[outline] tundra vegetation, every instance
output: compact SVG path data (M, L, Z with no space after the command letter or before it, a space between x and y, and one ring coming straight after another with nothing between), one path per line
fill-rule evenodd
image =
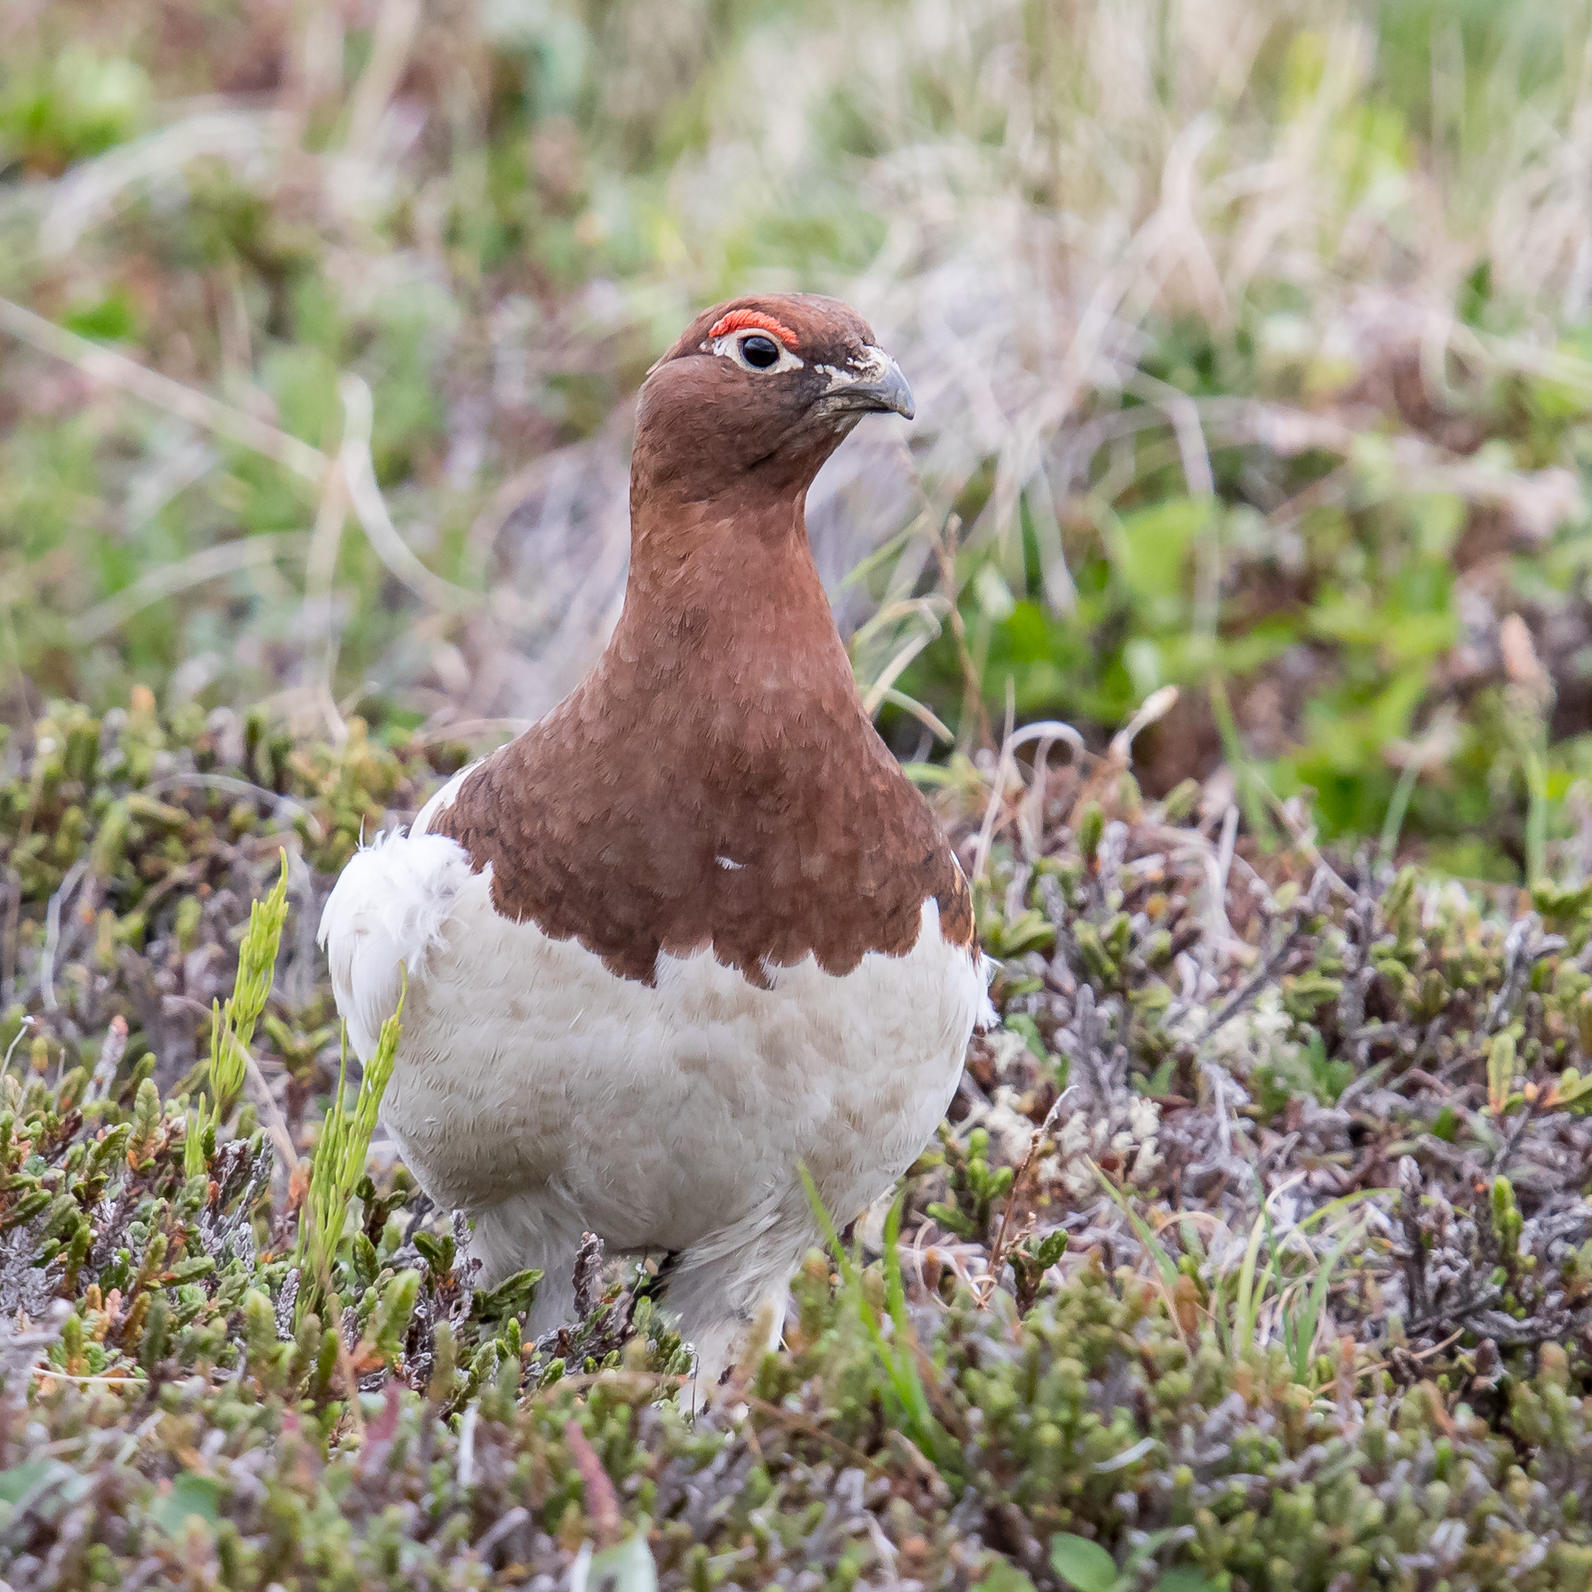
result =
M10 1587L970 1587L1104 1592L1592 1587L1592 793L1589 757L1592 7L1382 0L997 0L735 5L351 0L339 5L12 1L0 13L0 1570ZM753 284L797 284L859 302L915 382L920 421L859 431L816 492L813 530L865 691L973 874L1002 1025L977 1045L946 1125L894 1197L813 1253L799 1278L785 1344L705 1409L645 1269L583 1251L577 1321L535 1343L521 1329L534 1274L481 1293L446 1214L428 1210L376 1123L387 1050L362 1071L344 1052L313 932L321 900L351 849L560 692L594 656L623 582L626 396L693 306Z

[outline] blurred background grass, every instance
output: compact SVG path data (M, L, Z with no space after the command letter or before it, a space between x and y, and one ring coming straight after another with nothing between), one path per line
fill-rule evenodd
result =
M869 423L826 471L814 496L814 540L881 726L904 757L938 760L1000 737L1006 722L1059 717L1101 745L1166 685L1178 699L1136 743L1144 783L1232 779L1254 829L1306 823L1479 878L1586 877L1592 844L1592 7L1583 0L747 0L336 0L0 0L0 720L25 728L55 696L112 708L142 683L171 705L265 704L299 732L340 736L355 713L390 735L489 739L543 711L596 656L623 589L629 400L648 364L701 303L760 287L833 291L861 307L915 384L917 423Z

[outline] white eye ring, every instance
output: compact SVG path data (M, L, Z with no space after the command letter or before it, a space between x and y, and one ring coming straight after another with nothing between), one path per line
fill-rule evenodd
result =
M804 368L804 361L791 350L778 336L754 326L738 328L704 344L704 350L730 359L742 368L758 375L768 375ZM765 366L754 364L746 358L743 345L754 336L772 344L780 353L775 363Z

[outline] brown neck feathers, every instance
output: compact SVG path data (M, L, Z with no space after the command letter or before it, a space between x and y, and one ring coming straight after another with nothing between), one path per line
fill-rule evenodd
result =
M924 901L938 901L942 934L965 944L973 937L968 888L933 817L868 721L808 548L803 512L806 484L770 491L775 482L697 502L650 474L645 457L637 460L631 573L622 617L598 666L557 710L482 765L431 827L463 844L478 870L490 864L496 910L559 938L575 937L621 976L651 982L659 951L683 954L706 947L757 983L766 982L765 965L790 965L811 954L828 973L847 973L869 950L901 955L916 942Z

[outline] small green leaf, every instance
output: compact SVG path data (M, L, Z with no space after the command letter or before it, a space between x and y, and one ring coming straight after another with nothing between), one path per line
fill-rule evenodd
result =
M1216 1584L1198 1570L1185 1567L1170 1570L1164 1573L1155 1585L1155 1592L1217 1592Z
M1507 1107L1517 1068L1517 1049L1515 1037L1511 1032L1505 1031L1494 1036L1489 1045L1487 1055L1487 1076L1489 1109L1496 1115L1502 1115Z
M1005 1019L1005 1028L1021 1036L1030 1052L1041 1060L1047 1060L1047 1052L1036 1022L1033 1017L1025 1013L1009 1014Z
M1118 1571L1114 1559L1104 1548L1092 1540L1071 1533L1059 1533L1051 1538L1051 1566L1077 1592L1112 1592L1118 1581Z
M13 1504L19 1501L47 1475L61 1463L50 1459L36 1459L0 1472L0 1502Z
M980 1581L975 1584L976 1592L1036 1592L1034 1582L1026 1573L1006 1560L994 1560Z
M638 1532L621 1543L594 1555L584 1562L578 1559L571 1573L571 1592L656 1592L658 1584L656 1566L644 1533Z
M476 1314L483 1322L497 1322L520 1315L530 1308L543 1275L542 1270L526 1269L512 1275L490 1291L476 1291L474 1303Z
M169 1493L156 1498L148 1513L173 1536L182 1534L190 1518L197 1517L208 1525L215 1525L220 1518L221 1484L216 1478L185 1473L176 1478Z

